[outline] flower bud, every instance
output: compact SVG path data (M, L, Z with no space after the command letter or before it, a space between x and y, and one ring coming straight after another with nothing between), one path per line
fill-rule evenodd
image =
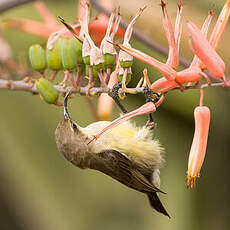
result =
M61 57L63 68L67 70L72 70L76 68L77 66L77 56L75 48L72 43L70 38L62 38L60 43L61 51Z
M55 46L51 49L47 49L46 52L46 57L48 68L52 69L50 70L56 70L54 71L61 70L63 68L62 63L60 52L60 47L58 43L62 41L59 38L54 45Z
M72 46L75 48L76 54L77 63L80 64L84 64L82 56L82 43L77 39L73 37L71 40Z
M132 66L133 62L133 60L131 61L120 61L120 66L123 68L128 68Z
M59 94L58 92L54 87L51 82L44 78L41 78L37 80L35 84L37 89L44 100L45 101L49 104L52 104L56 102L59 96Z
M116 55L110 54L111 53L107 53L105 54L104 55L104 65L107 66L114 66L116 62Z
M134 17L129 24L127 28L124 36L123 45L128 47L131 48L131 45L129 43L133 31L133 27L137 19L142 13L145 8L146 7L139 9ZM132 56L123 50L120 50L119 54L119 58L120 66L123 68L130 68L132 66L133 62L133 56Z
M44 71L46 68L46 61L45 52L43 48L38 44L30 46L29 51L29 56L30 62L32 66L33 69L37 71Z
M123 68L130 68L132 66L133 62L133 57L124 51L122 50L120 50L119 57L120 66ZM127 45L128 47L132 47L128 44Z
M100 63L96 65L93 65L93 69L96 71L102 70L104 66L103 63Z

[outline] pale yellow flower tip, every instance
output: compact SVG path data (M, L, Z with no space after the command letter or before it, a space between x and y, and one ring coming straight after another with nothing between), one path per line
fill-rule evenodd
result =
M111 113L112 113L114 101L113 102L112 96L111 98L108 94L104 93L102 94L101 94L98 100L98 108L97 112L100 119L101 120L109 120Z
M99 98L98 100L97 113L100 120L109 120L110 117L112 113L113 109L114 100L106 93L102 93ZM108 83L108 88L112 89L111 88L117 83L117 66L116 69L110 76L110 79Z

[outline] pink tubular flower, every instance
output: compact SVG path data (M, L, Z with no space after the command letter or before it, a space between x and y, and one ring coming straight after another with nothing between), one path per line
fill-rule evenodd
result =
M200 174L200 170L202 166L205 156L207 144L209 128L210 120L210 111L208 107L204 106L199 106L194 109L195 124L195 130L192 144L189 156L188 166L187 177L187 186L190 187L194 187L196 179Z
M190 36L190 43L194 54L196 54L199 59L204 63L209 71L214 77L218 78L222 78L224 74L225 70L225 64L221 57L217 54L215 50L210 44L206 38L204 37L202 33L196 25L190 22L187 22L187 29Z

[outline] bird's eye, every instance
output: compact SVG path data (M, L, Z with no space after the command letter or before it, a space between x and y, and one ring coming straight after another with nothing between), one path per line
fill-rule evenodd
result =
M75 132L77 129L77 125L74 123L72 123L72 127Z

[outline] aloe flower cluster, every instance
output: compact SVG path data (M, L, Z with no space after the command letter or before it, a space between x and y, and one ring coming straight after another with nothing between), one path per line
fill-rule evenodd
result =
M137 49L134 48L129 44L135 22L140 16L146 7L140 8L129 24L124 34L123 44L117 43L113 40L120 29L119 25L121 18L119 11L112 12L108 22L104 37L101 41L100 45L93 40L89 32L90 12L89 3L85 0L80 3L82 11L79 20L79 25L71 25L67 23L61 18L61 22L66 26L68 30L62 28L51 33L48 40L46 50L39 45L34 45L30 47L29 52L30 61L33 68L41 73L43 78L47 78L45 71L48 68L55 72L49 79L49 83L53 81L58 71L64 71L64 79L60 84L65 87L69 81L73 88L87 87L88 91L95 86L95 81L99 79L101 88L108 89L112 89L119 81L121 85L121 89L118 94L120 100L124 98L125 93L136 93L138 89L143 89L146 87L151 91L160 95L160 99L156 101L148 101L139 108L116 119L100 132L96 135L94 139L98 139L106 131L136 116L154 113L166 97L166 93L171 90L178 88L182 91L186 89L190 86L199 85L202 78L206 80L208 85L212 83L211 78L203 71L207 70L211 74L213 78L223 83L224 86L230 86L225 76L225 63L216 51L222 37L230 15L230 1L226 1L224 6L213 29L209 38L207 37L208 31L213 15L213 11L209 11L208 15L201 28L197 27L193 22L188 21L186 26L189 37L189 43L194 57L189 67L177 72L176 68L179 64L179 52L182 29L182 18L184 7L182 3L178 4L177 14L174 28L167 12L165 1L161 0L163 27L168 41L169 49L168 57L166 63L161 62ZM201 169L205 156L207 144L210 120L210 111L208 107L203 105L204 92L201 87L199 105L194 109L195 125L195 129L194 136L189 156L187 176L187 187L193 187ZM162 75L159 79L151 83L148 77L147 70L143 71L143 76L135 89L126 87L132 78L132 70L133 58L136 58L148 64L159 71ZM39 80L38 89L44 100L50 103L56 103L58 97L50 84L45 81ZM107 119L112 109L113 99L103 92L99 99L98 108L100 116ZM72 37L64 36L67 31L71 31ZM88 79L87 85L84 85L82 78ZM46 88L49 89L50 94L46 92ZM118 47L119 52L114 48ZM77 28L80 24L80 30Z
M201 29L198 28L195 24L190 21L187 22L187 29L189 36L189 42L194 55L192 62L188 68L178 72L175 69L179 63L178 58L180 39L182 27L181 25L183 4L179 4L174 31L166 10L166 3L162 0L161 3L163 14L163 25L168 40L169 48L169 54L166 63L163 63L134 48L130 47L130 45L116 43L116 46L128 54L154 67L162 73L162 77L151 84L146 73L144 75L150 89L163 95L173 89L179 87L183 91L186 86L198 85L202 77L206 78L207 83L212 84L209 77L206 73L202 72L207 69L214 78L222 82L224 86L229 86L224 73L225 71L225 64L221 57L216 52L216 50L220 41L229 18L230 12L230 1L227 0L220 14L208 41L207 37L208 29L214 12L210 11ZM195 131L189 157L187 176L187 187L194 187L196 178L200 176L200 172L205 156L207 144L210 120L210 111L208 107L203 105L204 93L203 89L201 88L200 104L196 107L194 112L195 122ZM99 133L95 137L96 140L106 131L136 116L153 113L165 98L161 96L161 100L151 106L149 101L139 108L116 119Z

